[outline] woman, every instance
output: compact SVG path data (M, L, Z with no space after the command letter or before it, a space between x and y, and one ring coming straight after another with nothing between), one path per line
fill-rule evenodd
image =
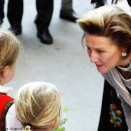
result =
M130 21L131 23L131 17L121 9L115 6L111 6L107 5L109 6L104 6L94 10L87 13L81 18L77 21L80 26L85 32L87 51L90 58L90 61L96 65L97 69L104 77L108 82L110 84L111 84L116 91L121 102L122 108L123 108L126 121L129 130L131 130L131 98L130 94L131 86L131 26ZM121 112L116 106L113 102L109 107L110 109L110 121L114 126L115 127L121 126L122 121L121 118ZM125 128L124 131L126 130Z

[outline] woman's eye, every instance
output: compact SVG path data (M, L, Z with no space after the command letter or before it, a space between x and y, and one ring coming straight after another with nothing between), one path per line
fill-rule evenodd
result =
M100 53L104 52L102 50L98 50L99 54Z
M87 47L88 50L91 50L89 49L91 48Z

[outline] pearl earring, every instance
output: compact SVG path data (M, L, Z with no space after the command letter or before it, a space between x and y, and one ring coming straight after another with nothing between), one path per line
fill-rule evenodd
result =
M126 52L122 52L122 56L127 56L127 53Z

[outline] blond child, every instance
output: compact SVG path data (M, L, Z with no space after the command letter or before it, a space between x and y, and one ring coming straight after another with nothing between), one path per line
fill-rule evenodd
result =
M51 84L43 82L33 82L25 85L17 92L15 99L15 110L17 118L18 118L22 125L24 129L25 130L30 131L28 130L37 131L41 130L44 131L54 131L61 116L62 100L61 94L55 86Z
M14 103L13 98L7 95L9 91L9 90L13 89L10 87L6 87L3 85L9 82L10 82L13 77L15 72L15 68L16 62L19 52L19 42L16 37L9 32L5 31L0 31L0 131L5 130L5 129L9 124L11 120L12 122L11 118L9 121L9 118L7 123L6 119L7 121L6 117L9 116L10 118L12 111L10 108L13 103Z

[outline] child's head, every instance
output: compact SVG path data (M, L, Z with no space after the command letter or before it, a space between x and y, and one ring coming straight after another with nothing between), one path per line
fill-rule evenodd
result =
M53 85L48 83L42 82L31 82L33 83L29 83L23 86L22 87L17 93L15 99L15 109L17 118L19 119L24 128L28 126L27 125L31 124L31 130L42 130L46 129L46 131L53 131L55 128L58 122L61 115L62 102L62 98L60 93L57 88Z
M15 71L14 72L15 66L13 65L15 65L17 57L19 53L19 44L20 44L17 38L11 33L7 31L0 31L0 84L4 84L8 82L12 79L13 76Z

